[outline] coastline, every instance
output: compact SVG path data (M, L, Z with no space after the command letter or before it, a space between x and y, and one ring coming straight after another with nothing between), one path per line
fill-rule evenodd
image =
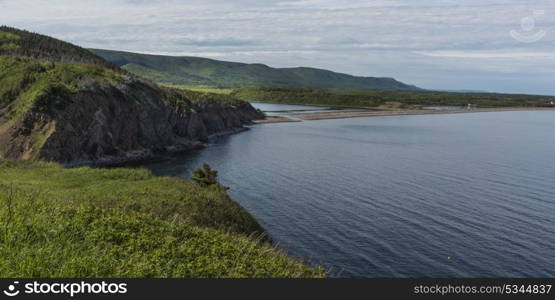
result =
M254 124L258 124L277 123L298 122L300 122L303 120L289 118L285 117L277 116L269 116L264 119L256 120L253 121Z
M400 110L378 111L339 112L303 114L297 114L294 119L286 117L278 117L274 116L261 120L254 121L257 124L279 123L288 122L296 122L316 120L353 118L366 117L391 116L414 115L445 114L479 113L484 112L494 112L517 111L537 111L542 110L551 111L555 111L555 108L529 107L512 107L508 108L489 108L466 110L468 109L450 110Z

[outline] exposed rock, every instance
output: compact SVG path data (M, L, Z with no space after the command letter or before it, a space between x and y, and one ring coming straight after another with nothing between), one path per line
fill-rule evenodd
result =
M75 93L63 94L65 106L59 109L52 100L44 107L30 109L20 121L0 123L0 153L3 157L15 159L37 159L68 164L114 164L151 158L155 153L184 151L197 148L203 145L210 135L237 130L255 119L264 117L247 102L214 100L191 101L181 106L173 106L166 103L163 98L167 96L168 91L155 85L139 80L132 80L122 85L99 84L93 81L81 83L80 90Z

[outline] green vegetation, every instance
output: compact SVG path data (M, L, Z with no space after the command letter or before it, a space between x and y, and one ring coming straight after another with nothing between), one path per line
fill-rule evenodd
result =
M18 119L32 108L45 109L54 108L61 109L70 99L70 95L79 92L84 83L94 83L98 85L117 85L134 80L140 80L124 70L85 49L73 45L50 37L8 27L0 26L0 124L3 118L10 120ZM237 102L237 99L229 96L229 92L219 92L215 89L198 88L194 90L189 90L181 88L167 87L160 90L161 95L169 104L183 106L190 102L211 101Z
M299 263L276 250L258 222L239 205L229 198L224 187L211 183L216 181L216 171L205 169L205 184L173 178L156 177L144 169L104 169L82 168L67 169L55 164L39 162L13 162L0 158L0 276L5 277L323 277L325 272ZM191 103L206 101L208 106L220 101L215 107L231 108L242 102L229 95L161 87L136 77L86 50L52 38L7 27L0 27L0 156L15 157L25 160L36 160L42 147L57 130L81 126L82 117L90 117L96 110L96 102L87 110L77 110L79 101L97 101L107 109L113 109L110 105L133 108L140 107L134 101L152 101L159 105L162 98L168 104L192 110ZM69 151L79 151L63 144L59 147ZM69 133L69 138L75 137L76 133Z
M23 56L40 59L70 63L91 64L105 67L115 69L115 65L95 55L89 51L66 42L49 37L5 26L0 26L0 55Z
M42 154L41 150L53 133L58 133L56 126L63 128L76 128L55 121L61 119L68 121L73 118L64 114L67 108L72 109L83 101L100 101L109 98L116 99L113 106L104 104L111 112L114 107L123 106L142 106L141 102L165 100L166 108L181 113L195 113L206 108L218 107L231 110L243 107L248 110L248 104L224 93L213 93L205 91L193 91L177 88L161 87L123 70L86 50L46 36L6 27L0 27L0 44L16 43L18 50L0 51L0 158L14 158L33 159ZM79 112L71 110L76 114L80 113L91 114L92 110Z
M199 90L192 90L181 87L163 86L165 92L163 96L166 103L171 106L184 108L188 110L192 113L198 112L191 108L191 103L212 102L222 102L229 105L233 108L240 103L243 103L244 101L225 93L216 93Z
M41 163L17 163L4 161L0 163L0 276L5 277L320 277L324 275L321 269L312 269L296 262L276 250L259 237L264 231L249 214L227 196L225 190L216 185L203 187L191 181L154 176L146 169L99 169L85 168L65 169L55 164Z
M164 86L174 88L191 91L195 92L199 92L215 94L221 94L228 95L230 94L235 90L231 89L221 89L204 86L182 86L166 85L162 84L162 86Z
M254 102L265 102L286 104L317 105L339 107L365 107L363 108L375 107L385 103L385 101L376 97L365 97L358 93L348 94L350 93L341 93L328 91L301 89L270 87L262 87L258 88L241 88L234 91L230 94L243 100Z
M465 106L470 103L475 104L479 107L552 107L548 104L554 97L527 95L484 93L456 93L425 91L385 91L381 90L367 91L327 91L300 89L266 87L258 88L243 88L232 91L231 95L240 99L253 102L265 102L289 104L316 105L339 107L377 108L393 103L398 103L397 108L422 105L457 106Z
M19 118L36 105L45 109L49 106L61 108L68 99L67 95L79 91L78 83L89 80L114 84L125 80L128 76L123 73L96 65L86 64L74 64L54 62L42 60L35 60L26 57L8 56L0 56L0 110L8 108L5 115L12 119Z
M407 85L390 78L360 77L312 68L272 68L262 64L249 64L221 61L196 57L178 57L141 54L117 51L90 49L94 53L98 55L128 71L158 83L190 87L196 87L201 86L220 89L238 88L248 86L268 86L297 87L317 89L377 89L400 90L418 90L413 86Z
M242 100L290 104L307 104L340 107L386 108L406 108L427 105L442 105L465 106L470 103L482 107L505 107L547 106L553 97L526 95L487 93L462 93L427 91L403 84L390 78L358 77L310 68L288 68L278 69L259 64L248 64L227 62L195 57L178 57L151 55L105 50L91 49L92 52L110 61L128 71L156 82L186 90L224 94L228 94Z
M218 185L217 176L218 176L218 172L214 170L212 170L210 166L206 163L204 163L202 167L197 169L193 171L191 179L202 186L207 186Z

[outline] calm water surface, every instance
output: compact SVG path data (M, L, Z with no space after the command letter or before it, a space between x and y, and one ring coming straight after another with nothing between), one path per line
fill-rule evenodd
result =
M355 277L494 277L555 276L555 112L540 111L379 117L257 125L248 131L214 140L210 148L148 165L156 174L189 177L191 170L206 162L218 170L223 184L231 187L231 196L251 212L289 254L330 269L332 275Z

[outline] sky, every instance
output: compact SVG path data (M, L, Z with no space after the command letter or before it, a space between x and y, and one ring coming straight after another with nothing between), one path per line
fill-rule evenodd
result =
M330 0L267 1L263 0L192 0L188 1L158 0L0 0L0 23L52 36L85 47L171 55L196 56L250 63L263 63L273 67L289 67L302 66L322 68L362 76L391 77L426 89L468 90L555 95L555 0L498 1L494 0L392 0L388 1Z

